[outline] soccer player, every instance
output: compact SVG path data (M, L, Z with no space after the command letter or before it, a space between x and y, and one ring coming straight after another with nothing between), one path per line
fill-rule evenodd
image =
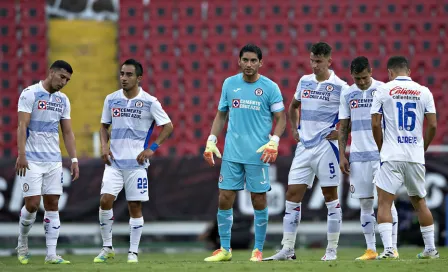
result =
M327 234L328 244L325 255L320 259L326 261L335 260L337 256L337 248L342 218L342 213L338 198L339 172L339 156L337 138L338 133L335 129L338 119L338 113L341 93L344 88L348 88L347 83L339 78L329 68L332 62L331 53L332 48L326 43L320 42L312 45L310 55L310 63L314 74L302 76L299 82L294 97L289 107L289 118L293 131L293 136L298 142L294 158L289 172L285 214L283 220L283 238L282 242L283 248L276 254L263 260L287 260L296 259L294 250L297 231L301 218L301 203L307 188L311 188L315 177L318 177L328 211L327 222L328 229ZM300 125L298 126L299 117L296 110L300 107Z
M340 126L339 133L339 142L340 170L350 176L350 192L352 197L360 199L360 205L361 211L360 216L361 226L366 240L367 248L364 254L355 260L370 260L375 259L378 255L376 251L375 222L376 223L373 207L374 203L374 189L373 179L379 167L380 162L380 158L378 150L372 135L370 109L372 104L373 96L377 88L384 83L376 80L372 78L372 70L368 60L366 57L361 56L354 59L351 64L350 69L351 75L355 83L346 91L342 93L339 111ZM396 251L397 241L398 217L395 205L392 205L393 225L393 242L394 250ZM351 134L352 138L350 154L350 164L345 155L346 147L348 138L350 121L351 123Z
M377 259L397 259L392 242L392 232L393 218L391 214L391 207L398 189L404 184L410 197L413 206L418 215L418 219L425 246L424 252L417 254L417 258L439 258L434 242L434 228L432 215L425 202L426 191L425 186L425 165L424 153L435 136L437 124L436 113L433 96L429 89L415 82L409 77L410 71L407 59L401 56L394 56L389 59L387 65L390 82L378 87L374 96L371 110L372 118L372 128L374 139L380 152L381 166L374 179L378 194L378 228L384 247L384 252L379 255ZM424 116L427 120L427 128L423 139L423 128Z
M121 65L120 80L122 89L109 94L105 99L101 121L100 134L103 160L106 164L102 183L99 215L100 229L103 242L103 247L98 256L94 258L94 263L103 263L116 255L112 246L112 227L114 220L113 203L124 186L130 217L130 246L128 254L128 263L138 263L138 249L144 223L142 212L142 202L149 200L148 191L147 169L149 165L149 160L158 148L169 136L174 129L170 119L157 99L149 94L139 87L139 83L142 79L143 71L142 65L134 59L128 59ZM163 127L157 139L150 145L148 143L155 125ZM112 124L111 134L109 128ZM110 149L108 144L110 139Z
M270 163L275 162L278 152L279 138L283 134L286 124L286 117L284 111L283 99L278 85L271 80L259 74L258 70L263 65L261 49L254 44L248 44L240 50L238 63L242 72L225 80L222 87L222 91L217 114L212 125L211 134L208 138L204 154L204 158L211 166L215 165L213 154L221 159L221 155L216 145L217 138L224 126L227 118L229 118L224 148L224 152L218 184L219 190L219 205L217 217L221 248L213 252L212 256L204 259L209 262L228 261L232 258L230 242L233 219L233 211L232 207L236 196L236 191L246 189L251 192L251 198L254 209L255 244L250 261L261 261L268 220L268 210L266 200L266 192L270 190L270 183L268 169ZM272 127L272 119L276 120L273 136L269 137Z
M19 262L23 264L28 264L30 257L28 250L28 235L36 218L36 214L40 204L42 195L45 212L44 217L44 226L47 250L45 264L68 264L70 262L55 253L61 225L59 217L58 206L59 197L63 193L62 166L61 152L59 146L59 123L61 126L63 139L68 153L71 158L71 173L74 180L78 179L79 173L78 161L76 155L75 137L71 127L70 110L70 103L68 97L60 91L69 81L73 72L72 67L66 61L58 60L51 65L46 79L23 90L18 102L18 127L17 134L18 156L15 167L21 183L25 204L20 213L18 245L16 249Z

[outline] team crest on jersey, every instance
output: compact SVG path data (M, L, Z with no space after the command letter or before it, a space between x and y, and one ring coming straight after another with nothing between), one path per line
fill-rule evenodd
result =
M240 99L233 99L232 102L232 107L235 108L239 108L240 106Z
M377 90L375 89L374 88L371 92L371 95L373 98Z
M143 106L143 102L141 101L136 101L135 103L135 107L138 108L142 108Z
M62 102L61 98L57 97L55 99L57 103L61 103Z
M26 183L24 183L23 186L23 191L26 192L29 190L29 185Z
M311 91L309 90L304 90L302 93L302 98L309 98L311 93Z
M112 108L113 117L120 117L120 109L118 108Z
M326 87L326 91L331 92L334 90L334 89L333 85L327 85Z
M263 95L263 90L261 88L257 88L255 91L255 95L259 96Z
M220 184L223 180L223 175L221 174L220 173L219 180L218 180Z
M38 109L42 110L46 110L47 108L47 102L43 100L39 100L38 103Z
M351 109L356 108L358 108L358 104L359 106L358 101L357 99L353 99L355 100L351 100L350 103L350 107Z

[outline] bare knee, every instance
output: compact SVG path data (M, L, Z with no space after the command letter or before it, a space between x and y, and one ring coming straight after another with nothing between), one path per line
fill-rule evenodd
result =
M411 202L415 211L418 212L423 211L421 210L426 210L427 208L426 202L424 198L421 198L417 196L410 196Z
M100 206L102 210L111 210L113 206L113 204L115 200L115 196L108 194L103 194L100 199Z
M24 198L25 202L25 206L28 212L31 213L37 212L38 209L40 205L41 200L41 196L29 196L31 197L26 197Z
M336 185L331 187L322 187L322 193L324 197L326 203L327 202L331 202L338 199L338 193Z
M44 207L45 211L58 211L58 204L60 196L58 195L44 195L43 197Z
M128 201L128 207L131 219L132 218L138 218L142 217L142 203L139 201Z
M219 195L219 209L224 210L232 209L236 194L236 192L234 191L224 190L220 190Z
M305 193L307 189L307 185L303 184L299 184L301 185L289 185L286 194L286 200L292 202L296 203L300 203L302 200Z
M266 197L266 193L251 193L251 197L253 208L256 210L263 210L266 208L267 204Z

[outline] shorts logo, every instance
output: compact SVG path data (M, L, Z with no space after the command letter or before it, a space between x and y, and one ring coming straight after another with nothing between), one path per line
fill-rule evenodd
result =
M136 101L135 106L137 108L142 108L143 106L143 102L141 101Z
M24 183L23 186L23 191L25 192L29 191L29 185L26 183Z
M55 99L57 103L61 103L62 102L61 98L57 97Z
M47 108L47 102L43 100L39 100L38 103L38 109L42 110L46 110Z
M255 91L255 95L259 96L263 95L263 90L261 88L257 88Z
M232 107L235 108L239 108L240 106L240 99L233 99L232 102Z
M358 108L358 100L356 99L352 100L350 102L350 107L351 109Z
M223 180L223 175L221 174L220 173L219 180L218 180L220 184Z
M120 109L118 108L112 108L113 117L120 117Z
M334 89L333 85L327 85L326 87L326 91L331 92L334 90Z
M63 173L61 173L61 184L63 184Z
M304 90L302 93L302 98L309 98L310 96L311 91L309 90Z
M354 185L350 185L350 192L353 194L355 192L355 188Z

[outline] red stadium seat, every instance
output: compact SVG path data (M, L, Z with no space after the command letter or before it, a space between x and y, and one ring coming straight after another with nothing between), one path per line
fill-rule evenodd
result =
M200 40L196 38L192 37L184 38L179 40L179 45L180 53L183 58L185 57L190 58L203 58L204 55L206 50L206 45Z
M9 22L15 22L16 14L16 3L18 2L12 1L2 1L0 8L0 24L3 25Z
M19 61L16 59L18 58L4 58L0 60L0 71L2 75L4 75L5 78L10 78L9 76L5 76L8 74L15 75L13 74L17 75L18 68L19 66Z
M319 2L319 1L310 0L306 0L304 1L294 1L295 10L296 18L307 18L307 20L310 18L317 18L321 11L321 6Z
M207 21L219 21L226 22L231 20L233 11L232 5L232 1L208 1L208 6ZM235 14L236 16L236 12L235 10Z
M33 57L27 57L25 61L24 60L22 65L23 73L27 74L36 73L40 75L45 75L47 71L47 62L45 58L37 57L39 58Z
M149 24L151 27L151 39L165 38L166 39L171 38L172 40L173 36L173 32L175 29L179 29L179 25L171 19L158 19L156 20L150 20Z
M144 6L142 1L120 1L119 17L119 21L122 22L131 21L135 21L139 20L139 21L143 22L145 18L144 17L145 6ZM154 1L151 1L151 5L152 3Z
M178 14L177 4L179 1L154 0L153 0L151 0L149 6L148 5L149 16L150 20L157 20L162 19L166 20L169 19L173 19L174 16Z
M266 5L265 10L267 20L274 19L281 19L285 20L287 18L292 19L294 14L294 4L290 1L266 1Z
M241 19L247 18L251 18L255 20L257 20L261 19L262 10L264 9L264 1L254 0L241 0L237 2L236 1L237 9L237 18L238 22Z
M380 13L381 19L386 18L391 18L401 20L399 19L406 18L405 14L409 13L409 11L410 7L408 2L406 1L390 1L392 2L383 3L380 7Z
M41 23L37 23L21 24L19 26L22 30L22 39L46 39L47 31L47 26L45 22Z
M158 38L156 39L150 39L149 42L149 46L151 49L152 54L155 54L159 56L174 56L175 52L175 47L176 47L175 43L172 38L167 38L161 39L163 38Z
M47 55L48 46L47 44L47 40L44 38L38 39L31 38L27 39L22 39L21 42L22 47L23 51L23 56L30 57L46 57Z
M150 58L148 62L151 64L154 70L154 74L163 74L167 73L172 74L177 72L177 68L178 66L175 58L169 58L159 57L156 53L154 56Z
M238 31L238 37L245 35L242 25L239 21L237 25L237 23L221 21L214 21L210 22L207 22L209 38L231 38L232 36L232 31Z
M325 20L339 20L337 21L345 20L348 14L350 5L351 5L351 1L349 0L339 0L339 1L332 3L325 3L323 6L323 18L325 18Z
M178 5L179 13L179 20L182 21L186 19L190 19L201 20L201 9L203 1L201 0L181 0L183 1L179 1Z
M362 1L353 1L352 5L351 6L351 17L354 18L378 18L380 13L380 6L381 6L378 2L366 0Z
M145 31L149 29L149 26L145 25L146 24L142 21L138 20L125 20L121 22L120 22L118 27L119 35L121 39L143 39L145 36Z
M21 22L22 24L33 23L44 23L46 19L45 2L46 1L25 0L19 1L20 5Z
M206 34L211 36L212 30L210 23L199 21L196 19L183 19L180 24L176 26L179 30L179 39L181 40L185 38L192 38L197 39L195 40L202 39Z
M0 41L0 58L16 58L17 56L17 52L19 48L18 44L15 42L5 40L1 40L3 41Z
M18 28L15 22L13 21L7 22L9 21L5 21L0 23L0 39L3 40L14 40L16 39L17 31Z
M143 59L145 55L145 51L147 47L144 41L142 41L137 39L131 40L124 40L119 43L120 55L120 59L124 60L129 58L142 59Z

